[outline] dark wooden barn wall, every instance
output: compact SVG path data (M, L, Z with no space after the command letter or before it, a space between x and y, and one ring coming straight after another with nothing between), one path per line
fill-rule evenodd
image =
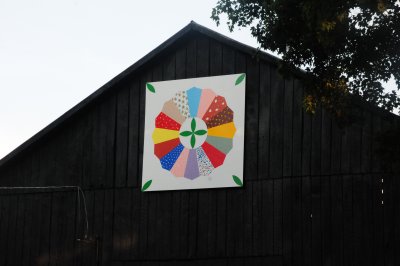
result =
M77 209L77 191L68 189L0 192L0 265L98 265L181 265L400 265L400 182L398 173L382 170L382 166L375 154L376 145L374 138L379 131L400 121L369 109L359 109L362 119L348 128L340 129L323 110L312 116L303 113L301 100L303 92L298 79L282 79L274 65L220 43L207 37L198 34L184 39L105 95L27 152L0 170L1 186L25 186L80 185L85 191L89 223L89 241L76 241L84 237L83 208ZM247 72L244 188L140 193L142 164L145 90L145 82L237 73Z

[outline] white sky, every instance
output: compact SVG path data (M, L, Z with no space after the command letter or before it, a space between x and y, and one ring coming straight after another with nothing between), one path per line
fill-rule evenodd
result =
M138 60L193 20L202 25L210 28L237 40L256 47L257 43L246 29L230 34L225 23L218 28L210 18L211 10L218 0L151 1L117 0L113 1L93 0L80 1L28 0L0 0L0 159L125 69Z
M0 0L0 159L111 79L138 60L193 20L200 24L246 44L257 47L257 43L251 36L248 30L237 30L232 34L223 21L219 27L209 18L217 0L173 0L145 1L123 0L108 1L102 0L65 0L61 1L47 0Z

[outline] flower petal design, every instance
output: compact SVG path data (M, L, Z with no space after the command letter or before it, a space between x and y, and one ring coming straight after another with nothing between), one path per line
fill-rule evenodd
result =
M162 112L156 117L155 126L157 128L161 128L173 130L179 130L181 126L181 124L171 118L164 113Z
M193 87L185 91L180 91L176 93L172 99L164 103L162 110L155 119L155 128L153 132L152 137L154 144L154 153L160 161L162 168L170 171L173 176L178 177L184 177L188 179L193 180L200 176L209 176L215 169L223 164L227 154L233 149L233 140L236 130L234 123L234 113L227 105L225 98L217 95L210 89L202 89Z
M178 91L173 98L173 100L174 104L178 107L180 114L186 118L190 117L190 115L188 103L188 99L186 91Z
M216 96L213 100L205 114L204 114L202 118L205 123L206 123L211 120L214 116L223 110L227 105L224 97L220 96Z
M233 146L233 139L231 138L227 138L211 136L207 136L206 142L213 146L223 153L227 155L232 148Z
M159 143L154 145L154 154L160 159L163 157L180 144L180 142L179 138L176 138L171 140Z
M233 138L234 134L235 134L236 130L235 126L233 122L229 122L231 123L224 124L216 127L210 128L208 130L208 135L211 136L221 137L228 138Z
M190 115L192 117L196 117L197 115L199 105L200 101L201 93L201 89L199 88L194 87L188 90L187 91L188 102Z
M217 114L210 120L206 122L207 127L210 128L214 127L231 122L233 122L233 112L227 105L221 112Z
M180 112L178 108L174 103L172 99L168 101L164 104L164 105L161 112L162 112L168 116L172 119L176 121L180 124L182 124L185 120L186 119Z
M179 157L184 147L182 144L179 144L179 145L163 157L162 157L160 161L163 168L167 170L171 170L171 169Z
M173 130L164 129L160 128L156 128L154 129L152 137L154 144L156 144L167 141L172 139L179 138L179 131Z
M202 118L209 108L212 102L217 95L210 89L203 89L202 92L198 109L197 116L198 117Z
M196 153L199 170L200 175L203 176L207 176L211 174L214 169L214 168L211 162L207 156L204 151L201 147L200 147L196 149Z
M211 162L214 168L216 168L221 165L222 165L225 159L226 155L217 149L206 142L204 142L202 146L201 146L207 156Z
M184 148L174 165L171 170L171 172L174 176L179 177L183 177L185 173L187 162L189 154L189 149L185 148Z
M195 149L191 149L190 151L189 149L189 154L186 167L184 176L187 178L192 179L194 179L200 176L197 160L196 151Z

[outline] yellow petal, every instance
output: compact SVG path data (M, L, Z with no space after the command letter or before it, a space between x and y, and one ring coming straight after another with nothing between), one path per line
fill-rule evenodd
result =
M156 144L167 141L172 139L179 138L179 131L164 129L160 128L156 128L154 129L152 137L154 144Z
M212 136L228 138L233 138L234 134L235 134L236 130L235 126L233 122L232 122L211 128L208 129L208 135Z

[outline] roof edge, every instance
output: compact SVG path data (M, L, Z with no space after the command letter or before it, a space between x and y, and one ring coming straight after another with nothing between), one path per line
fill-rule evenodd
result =
M46 135L52 132L92 103L102 95L111 90L113 86L122 81L128 76L153 59L159 54L170 47L185 35L192 31L198 32L227 45L253 56L259 56L259 58L268 62L271 64L276 66L280 63L281 59L264 51L263 51L242 43L205 27L192 21L190 23L169 38L136 62L123 71L91 94L44 128L16 148L0 160L0 168L2 167L33 145ZM365 101L358 104L366 104L366 106L382 114L391 115L399 119L400 117L392 113L383 110ZM303 70L299 69L292 74L298 77L302 77L305 73Z
M0 168L7 164L12 159L40 140L44 136L55 130L97 99L102 95L110 90L116 84L124 80L128 76L158 55L158 54L172 45L179 39L195 28L196 23L192 21L187 25L147 54L132 65L113 78L105 84L85 98L80 102L35 134L20 145L0 160Z

